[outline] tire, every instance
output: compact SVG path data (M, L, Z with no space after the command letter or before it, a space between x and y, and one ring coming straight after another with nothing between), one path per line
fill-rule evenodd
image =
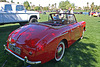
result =
M55 57L54 60L58 62L59 61L61 60L64 54L65 50L65 45L63 41L61 41L58 45L55 53Z
M21 25L19 26L23 26L28 23L26 22L22 23L18 23Z
M31 18L29 22L30 23L38 22L36 18Z
M81 39L83 39L84 33L84 29L81 37Z

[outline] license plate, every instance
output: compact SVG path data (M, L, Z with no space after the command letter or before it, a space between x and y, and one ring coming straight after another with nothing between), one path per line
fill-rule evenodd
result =
M20 55L21 51L21 49L11 44L9 44L9 49L10 49L16 53Z

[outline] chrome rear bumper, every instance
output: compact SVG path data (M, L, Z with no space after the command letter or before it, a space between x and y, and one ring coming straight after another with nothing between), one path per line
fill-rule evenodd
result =
M26 57L26 55L24 59L15 54L9 50L7 48L5 44L4 46L6 51L7 51L16 57L23 61L26 61L24 60L28 57ZM33 64L38 64L42 62L40 61L34 61L36 62L29 61L27 58L26 62L26 63Z

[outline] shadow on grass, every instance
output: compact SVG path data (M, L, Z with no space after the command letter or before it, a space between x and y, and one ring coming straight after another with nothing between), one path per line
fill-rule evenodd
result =
M13 25L5 26L7 25L2 25L2 27L0 27L0 67L1 67L2 64L3 66L4 61L5 63L6 57L9 55L5 55L4 50L3 44L6 44L6 40L7 40L9 34L14 30L20 27L20 25ZM10 55L10 57L11 57L11 56Z
M95 63L97 63L97 62L93 56L94 54L92 53L95 53L95 50L92 49L96 49L96 48L95 44L91 43L87 44L89 43L85 43L79 42L78 41L74 43L71 47L66 49L63 59L59 62L56 62L56 63L52 61L50 61L44 64L33 65L30 67L41 67L39 66L44 67L79 67L77 66L82 67L96 67L93 65L93 61Z
M0 27L0 33L4 32L2 33L4 33L12 31L18 28L19 27L21 26L19 25L15 25L11 26L8 26Z
M5 43L7 39L9 34L16 29L20 27L20 25L11 25L7 26L3 25L5 26L0 27L0 39L1 37L0 41L0 45Z
M99 20L98 22L100 22Z
M46 63L42 64L39 64L35 65L37 64L28 66L26 67L95 67L93 63L97 63L96 59L94 57L95 54L93 54L97 51L95 50L96 48L95 44L91 43L84 43L77 41L72 45L72 46L66 49L64 56L60 62L55 62L52 60ZM8 58L9 58L7 64L4 66L7 67L5 66L10 67L23 67L23 62L20 60L19 60L13 56L11 55L9 55ZM14 63L11 63L12 62Z
M88 39L86 40L90 39L87 37L83 37L83 39Z

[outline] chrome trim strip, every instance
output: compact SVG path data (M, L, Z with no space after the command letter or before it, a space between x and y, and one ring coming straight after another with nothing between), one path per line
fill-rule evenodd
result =
M24 61L24 59L13 53L9 50L8 50L6 46L4 45L6 51L7 51L19 59L23 61ZM31 62L33 61L26 60L26 63L33 64L37 64L41 63L41 61Z
M69 33L67 32L62 35Z

